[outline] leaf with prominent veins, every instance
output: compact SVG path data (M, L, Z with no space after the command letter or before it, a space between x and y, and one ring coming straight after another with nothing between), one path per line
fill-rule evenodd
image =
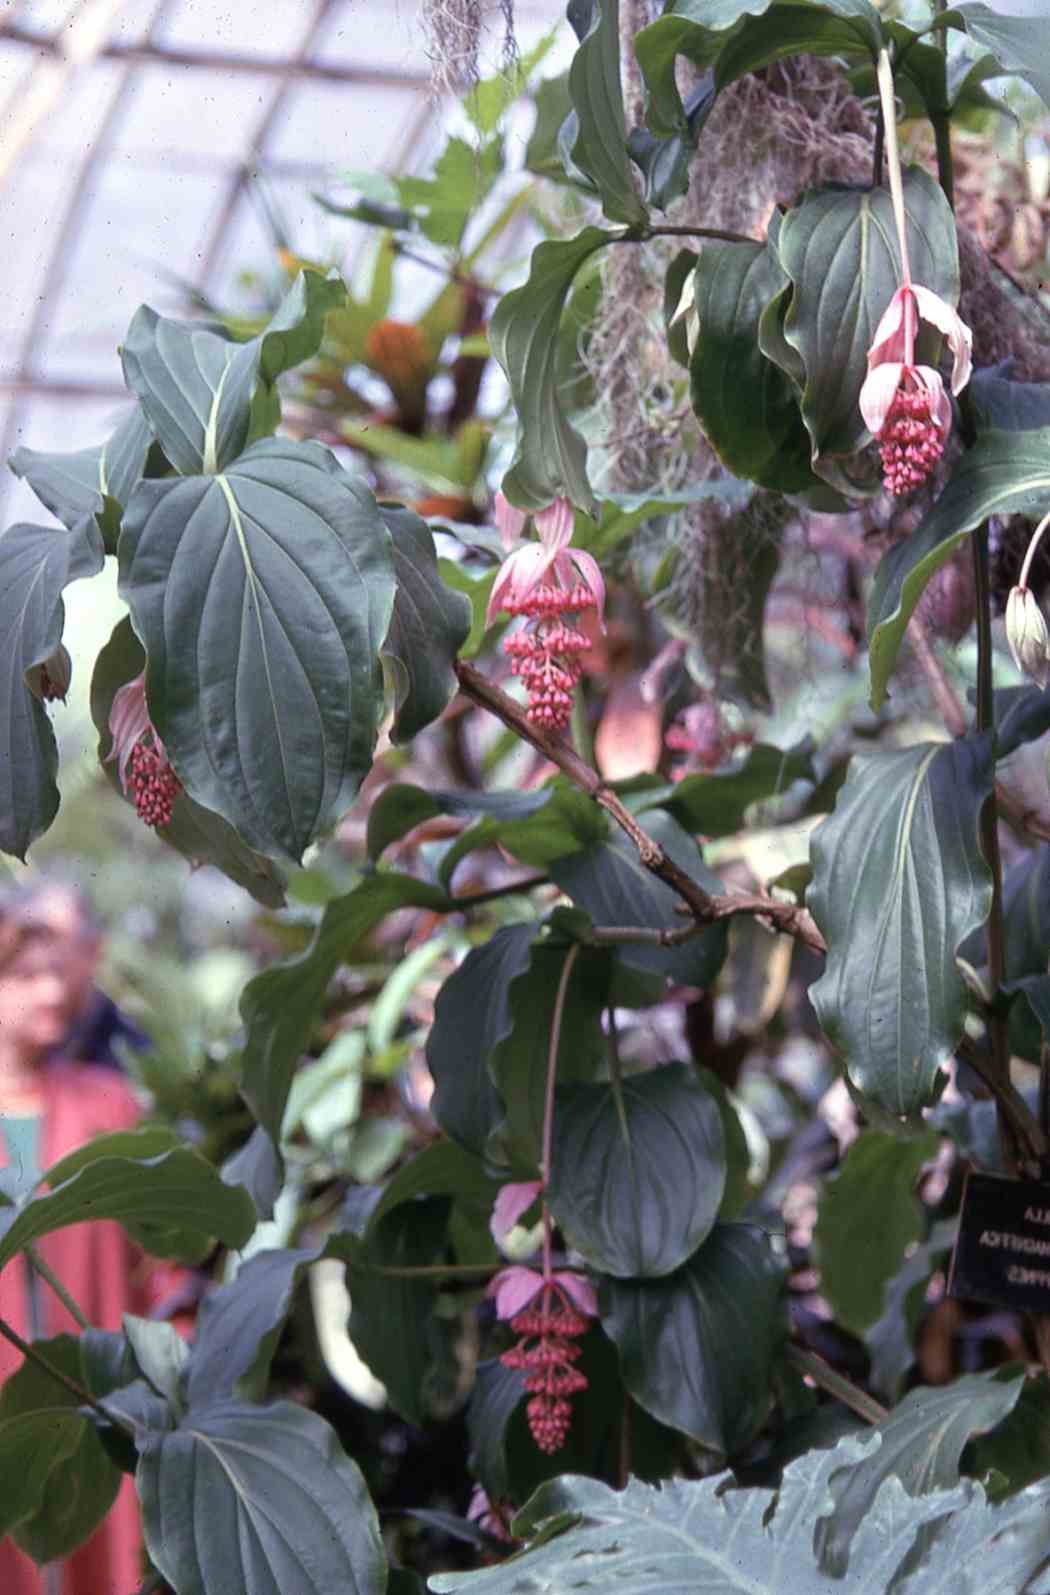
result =
M129 505L120 544L121 588L148 656L147 689L152 720L189 795L227 819L250 846L269 856L298 861L309 842L345 812L370 764L383 702L377 658L390 621L395 585L389 535L371 494L320 445L264 439L219 475L141 482Z

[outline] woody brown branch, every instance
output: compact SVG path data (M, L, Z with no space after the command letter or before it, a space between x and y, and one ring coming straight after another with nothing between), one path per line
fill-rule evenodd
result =
M455 666L461 689L474 702L487 709L553 763L570 781L599 804L634 843L642 866L673 889L688 908L696 924L710 924L745 912L761 918L778 930L792 935L817 952L826 952L826 942L806 908L776 900L762 893L711 895L675 863L629 811L593 768L586 764L564 740L531 723L523 708L471 664L459 659Z

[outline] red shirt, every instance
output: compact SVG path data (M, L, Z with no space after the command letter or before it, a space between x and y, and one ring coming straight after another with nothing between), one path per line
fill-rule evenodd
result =
M118 1223L106 1220L70 1226L38 1241L38 1250L95 1327L119 1330L123 1312L147 1316L151 1307L151 1266ZM117 1072L62 1062L48 1067L44 1079L40 1163L44 1169L96 1135L132 1128L139 1117L139 1107L126 1081ZM141 1582L142 1556L137 1501L131 1477L125 1477L116 1503L96 1533L62 1567L61 1595L132 1595ZM0 1590L5 1595L45 1595L44 1579L34 1564L7 1537L0 1542ZM25 1338L30 1338L28 1291L19 1258L0 1273L0 1314ZM48 1287L40 1281L39 1295L43 1337L79 1331L76 1323ZM9 1342L0 1338L0 1383L16 1370L22 1359ZM6 1148L0 1136L0 1167L6 1162Z

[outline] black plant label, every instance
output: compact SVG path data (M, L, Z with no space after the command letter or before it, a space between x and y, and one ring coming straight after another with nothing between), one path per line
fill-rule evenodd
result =
M1014 1309L1045 1313L1050 1311L1050 1184L970 1172L966 1178L960 1214L959 1229L948 1278L948 1295L958 1298L981 1301Z

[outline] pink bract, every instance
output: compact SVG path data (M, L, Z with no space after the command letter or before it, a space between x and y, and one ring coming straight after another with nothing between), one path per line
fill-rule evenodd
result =
M542 1189L541 1181L509 1183L501 1187L496 1197L490 1222L490 1231L498 1246L502 1243L521 1217L534 1204Z

